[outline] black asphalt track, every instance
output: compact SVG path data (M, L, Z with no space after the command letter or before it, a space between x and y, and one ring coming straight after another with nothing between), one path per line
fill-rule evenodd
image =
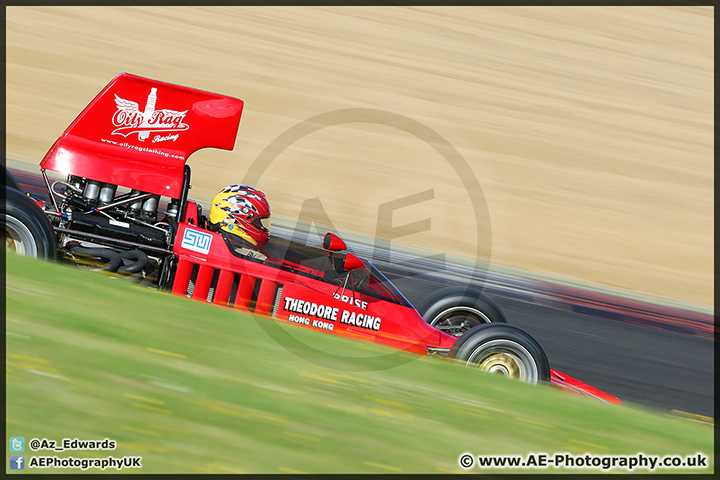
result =
M617 397L625 403L634 403L668 412L675 410L714 418L714 345L711 339L574 312L569 309L555 308L537 304L529 300L532 296L511 298L507 295L494 295L489 287L485 292L497 303L510 323L524 329L539 341L546 353L551 367ZM391 278L407 298L417 307L430 292L447 285L424 276L406 279Z

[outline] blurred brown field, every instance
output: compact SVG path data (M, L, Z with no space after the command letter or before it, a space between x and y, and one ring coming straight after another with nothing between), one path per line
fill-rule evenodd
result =
M36 164L67 125L116 74L126 72L241 98L247 103L234 151L202 150L193 155L193 198L209 201L222 186L243 181L251 165L283 132L314 116L337 110L362 108L402 115L435 131L461 154L480 184L489 215L488 238L478 238L475 215L462 177L429 143L391 124L353 123L330 125L292 143L270 164L256 184L268 194L275 216L296 219L304 202L317 196L336 229L370 237L389 238L392 234L377 223L381 206L431 189L432 197L395 210L391 219L394 227L430 218L430 228L395 239L394 243L473 259L478 242L492 239L490 264L708 307L713 304L714 59L713 7L6 7L7 156Z

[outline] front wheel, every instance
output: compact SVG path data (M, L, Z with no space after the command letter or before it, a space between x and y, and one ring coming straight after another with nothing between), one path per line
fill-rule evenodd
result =
M0 198L0 232L4 240L6 250L14 251L22 255L47 259L55 259L57 252L57 239L50 222L40 208L31 200L19 191L11 188L3 188L4 198Z
M462 362L467 366L480 368L491 373L517 379L532 384L550 382L550 367L545 353L540 345L530 334L515 326L507 324L492 324L480 325L472 328L457 340L448 353L448 358L454 358Z
M418 311L426 323L446 333L460 337L475 326L490 323L508 323L499 307L485 294L475 289L457 286L442 288L430 296L423 302Z

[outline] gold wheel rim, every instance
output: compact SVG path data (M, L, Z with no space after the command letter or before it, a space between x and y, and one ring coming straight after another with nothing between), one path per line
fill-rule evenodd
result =
M479 366L490 373L498 374L513 378L521 378L522 368L518 360L510 354L503 352L488 355L479 365Z

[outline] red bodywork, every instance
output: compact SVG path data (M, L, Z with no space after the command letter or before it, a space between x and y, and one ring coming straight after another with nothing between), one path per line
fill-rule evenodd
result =
M172 289L173 293L187 295L196 300L209 301L215 304L271 316L277 319L303 325L329 333L363 339L419 354L428 354L428 347L450 348L456 339L428 325L412 307L354 291L349 286L343 291L341 282L331 283L320 280L326 273L284 260L280 263L260 262L236 256L230 251L221 234L194 227L197 209L193 202L188 202L186 222L180 225L173 249L179 260ZM234 282L238 301L229 302ZM207 253L199 253L197 238L203 238L203 248ZM334 298L333 294L343 292L349 302ZM216 280L212 298L208 296L214 276ZM188 290L191 277L196 277L190 294Z
M425 356L431 349L446 353L458 339L427 324L420 315L395 288L382 282L382 275L372 276L363 291L348 287L344 289L341 280L329 278L330 270L287 259L264 262L234 255L220 234L199 227L204 223L194 202L186 201L184 219L178 223L172 250L177 262L172 288L172 293L188 296L195 300L269 316L281 321L294 323L327 333L370 341ZM234 98L156 81L122 73L106 86L54 144L41 163L41 168L131 188L175 199L181 196L184 166L190 154L201 148L212 147L231 150L234 146L244 102ZM550 382L560 388L619 404L618 399L552 369ZM336 252L314 249L318 259L341 255ZM338 237L330 239L328 249L337 249L342 243ZM368 263L365 270L376 272Z
M197 227L197 206L189 201L186 214L186 223L181 223L173 249L179 260L172 290L175 294L186 295L195 300L257 313L329 333L374 342L420 355L427 355L430 349L449 350L458 338L428 325L414 308L347 289L343 292L353 304L334 298L340 287L312 277L322 277L323 271L306 270L295 274L302 266L284 261L274 266L238 257L231 252L220 234ZM550 380L551 384L568 391L612 403L620 404L619 399L553 369ZM206 245L207 253L200 253L183 246L187 230L210 239ZM234 287L236 291L234 303L229 300ZM195 278L191 293L189 288L191 277ZM215 287L211 295L212 278L216 278Z

